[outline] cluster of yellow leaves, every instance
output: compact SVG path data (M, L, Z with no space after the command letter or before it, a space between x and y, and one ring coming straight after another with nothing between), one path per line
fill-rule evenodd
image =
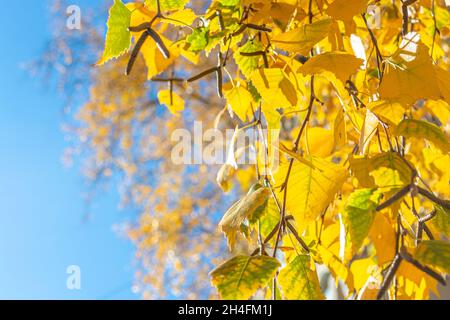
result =
M227 237L230 250L238 255L211 271L212 283L224 299L247 299L263 290L287 299L324 299L315 264L323 265L335 279L346 287L349 298L427 299L431 293L438 294L437 286L450 267L448 235L450 222L449 191L450 145L448 131L450 123L450 77L448 61L450 16L443 1L417 1L411 4L406 17L401 14L402 1L335 0L331 1L285 0L275 1L251 0L216 0L203 12L194 12L187 1L149 1L123 4L121 0L115 0L110 12L105 50L98 65L131 51L130 60L142 53L148 80L168 82L170 88L158 91L159 102L178 115L196 107L186 97L194 81L204 78L209 81L199 87L215 87L229 115L229 121L241 128L276 130L280 143L276 147L273 137L253 146L258 160L256 168L223 166L216 179L223 190L229 191L234 180L247 193L226 212L219 225ZM174 65L180 58L195 65L207 57L212 66L198 66L196 75ZM377 6L379 25L373 24L365 12L372 5ZM148 28L160 35L139 43ZM151 21L151 25L137 32L128 31ZM279 162L278 166L266 156L275 153ZM173 81L180 81L182 90L174 89ZM176 36L164 37L177 27ZM223 110L216 119L223 122ZM134 73L143 73L142 68L135 68ZM236 245L240 242L246 242L248 247ZM214 81L207 76L214 73ZM164 54L164 46L170 54Z

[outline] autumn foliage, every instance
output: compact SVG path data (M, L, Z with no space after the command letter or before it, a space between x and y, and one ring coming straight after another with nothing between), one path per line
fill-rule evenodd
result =
M159 296L170 286L201 295L212 284L222 299L248 299L253 297L273 299L324 299L326 294L318 274L330 274L347 298L366 299L424 299L439 295L438 286L450 271L450 142L448 133L450 114L449 34L450 14L443 0L277 0L217 0L208 2L180 0L150 0L126 3L116 0L110 6L104 50L97 63L89 100L77 116L86 124L79 132L94 151L95 164L108 176L110 167L120 168L128 180L127 199L140 206L143 213L129 232L144 266L142 281L151 287L147 297ZM237 165L231 161L219 166L198 165L187 168L170 164L170 133L177 128L191 125L194 120L202 121L206 127L233 128L240 132L248 130L277 132L277 139L264 137L251 147L257 160L255 165ZM229 254L223 245L221 232L226 237ZM231 150L232 157L238 157L236 150Z

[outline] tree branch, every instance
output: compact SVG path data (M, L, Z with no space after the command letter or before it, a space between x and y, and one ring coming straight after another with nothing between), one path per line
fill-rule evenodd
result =
M448 210L450 210L450 202L449 200L441 199L436 196L432 193L427 190L420 187L417 187L419 194L427 198L433 202Z

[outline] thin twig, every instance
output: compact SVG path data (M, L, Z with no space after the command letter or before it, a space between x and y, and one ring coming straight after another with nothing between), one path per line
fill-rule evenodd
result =
M380 290L377 295L377 300L379 300L384 297L385 294L389 288L399 267L402 260L402 258L400 254L396 254L392 263L382 283Z
M410 190L411 189L411 185L408 185L404 187L390 198L383 203L379 205L376 209L376 211L380 211L388 207L405 196Z

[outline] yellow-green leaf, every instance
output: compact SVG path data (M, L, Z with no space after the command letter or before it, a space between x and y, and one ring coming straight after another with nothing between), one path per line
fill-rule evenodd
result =
M189 0L160 0L160 4L162 12L163 11L172 11L182 9L184 8L186 4ZM155 0L145 0L145 2L146 6L152 10L156 11L157 9L157 1Z
M261 234L263 238L267 237L272 231L280 220L280 214L277 206L273 197L270 197L265 206L263 206L263 209L259 217Z
M249 40L238 50L234 54L234 58L239 68L242 73L246 78L250 78L254 70L258 68L261 57L260 55L254 56L245 56L240 53L252 53L260 51L263 49L261 43L255 40Z
M319 282L316 271L312 269L312 262L309 255L298 255L281 270L278 277L279 284L284 297L290 300L322 300L324 297L321 291Z
M449 210L437 205L435 205L436 215L431 221L431 222L436 229L441 232L447 237L450 237L450 210Z
M415 259L427 266L435 267L446 273L450 273L450 243L446 241L432 240L421 242L416 251L414 255Z
M209 29L204 27L200 27L195 29L194 29L192 33L186 38L186 42L190 44L189 50L194 52L198 52L204 49L205 49L208 44L209 38Z
M230 300L246 300L256 293L257 290L265 287L275 275L276 271L281 266L277 259L266 256L237 256L224 263L211 272L212 284L218 289L221 299Z
M374 214L380 198L381 194L376 191L376 189L360 189L353 192L348 198L342 214L345 231L346 246L345 255L345 260L348 261L357 253L366 238L367 238L374 219Z
M397 127L396 134L408 138L419 138L426 139L433 143L437 147L441 149L445 153L450 153L450 143L449 139L446 135L440 128L433 124L426 121L417 120L411 119L404 119Z
M372 157L354 157L350 159L350 167L353 174L357 179L361 187L366 188L373 188L375 185L381 188L400 188L410 183L411 175L411 171L404 161L397 153L391 152L386 152L384 153L378 154Z
M128 29L130 25L131 17L131 11L123 4L121 0L115 0L115 1L109 12L109 18L107 24L107 31L104 51L102 57L97 63L97 65L101 65L113 58L117 58L127 52L131 44L131 35Z

